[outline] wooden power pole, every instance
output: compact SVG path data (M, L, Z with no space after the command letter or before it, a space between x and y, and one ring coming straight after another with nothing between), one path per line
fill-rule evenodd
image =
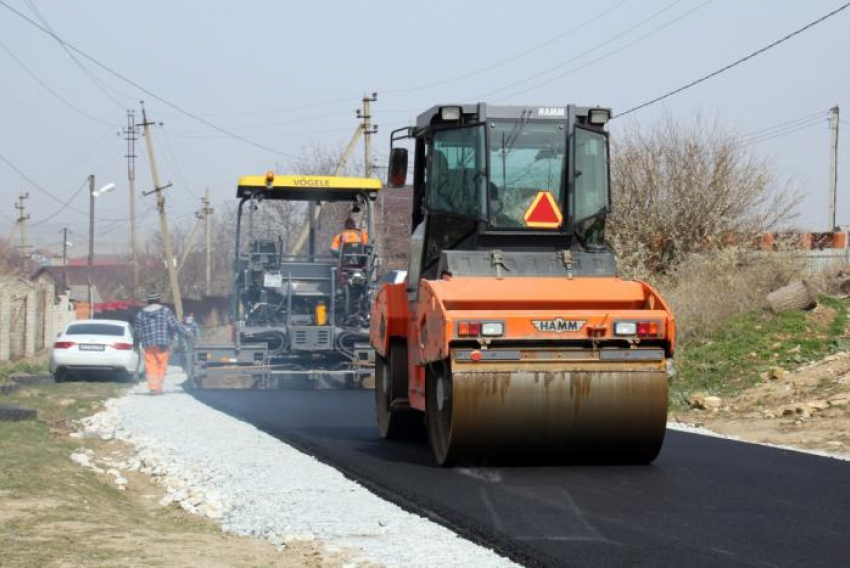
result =
M830 153L830 182L829 205L828 221L829 225L828 229L830 232L835 231L837 226L836 221L837 188L838 170L838 146L839 122L839 107L836 105L830 109L829 118L829 127L831 132Z
M18 203L14 206L18 211L18 215L16 219L16 224L19 231L20 243L19 247L21 255L26 255L29 247L28 242L28 238L27 223L31 216L25 212L26 207L25 202L29 197L29 193L20 193L18 199Z
M214 211L210 206L210 190L207 186L203 202L204 206L203 211L205 223L205 296L211 296L212 280L212 262L211 239L211 215Z
M177 318L182 322L183 316L182 300L169 231L165 202L164 192L171 184L162 187L156 165L150 127L153 123L147 120L145 108L142 103L142 126L144 130L144 135L155 189L142 194L147 195L155 193L160 222L160 228L165 250L165 259L167 266L171 290Z
M133 110L127 110L127 126L123 131L124 137L127 142L127 153L125 156L127 159L128 171L130 228L130 244L132 261L133 277L133 297L137 299L141 296L139 275L138 250L136 227L135 170L135 160L137 156L135 155L136 131L135 116Z
M94 246L95 224L95 177L93 174L89 176L89 201L90 205L89 210L89 240L87 268L87 292L89 308L88 319L94 319L94 305L93 282L92 274L94 261Z
M363 120L362 129L364 137L364 146L365 160L364 167L365 177L371 177L372 169L373 165L372 161L371 146L371 135L378 133L378 125L371 125L371 114L370 103L377 101L377 93L373 92L371 96L364 96L362 100L363 106L362 110L357 110L357 116Z
M63 235L62 250L63 267L67 267L67 252L69 244L68 239L68 233L72 230L67 227L63 227L61 230Z

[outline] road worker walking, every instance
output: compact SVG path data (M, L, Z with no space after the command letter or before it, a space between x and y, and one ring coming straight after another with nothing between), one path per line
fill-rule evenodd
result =
M167 368L169 356L169 346L176 333L187 339L191 334L188 328L181 324L171 310L160 303L160 294L155 292L148 295L146 299L148 305L137 313L135 321L135 331L136 337L144 352L145 374L151 394L157 395L162 393L162 386Z

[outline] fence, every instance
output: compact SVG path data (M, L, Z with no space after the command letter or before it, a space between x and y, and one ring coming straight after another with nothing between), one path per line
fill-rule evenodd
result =
M0 362L35 356L49 348L52 344L56 334L75 318L67 294L61 294L57 299L53 284L39 281L35 282L14 278L0 278Z
M805 270L812 274L818 274L826 272L834 272L842 268L850 269L850 248L832 248L828 249L800 251L798 256L804 263Z

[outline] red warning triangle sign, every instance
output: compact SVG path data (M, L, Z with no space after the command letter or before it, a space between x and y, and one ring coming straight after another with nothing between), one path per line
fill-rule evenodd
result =
M551 192L541 190L537 194L526 211L524 217L526 226L532 228L557 228L561 226L563 219L562 215L554 196Z

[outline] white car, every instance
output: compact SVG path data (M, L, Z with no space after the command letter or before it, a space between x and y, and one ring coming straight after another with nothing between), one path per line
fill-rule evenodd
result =
M50 369L58 383L72 376L83 377L99 373L110 373L123 380L129 380L133 378L139 364L139 352L134 346L132 327L127 322L116 320L78 320L69 324L65 330L57 336L50 354Z

